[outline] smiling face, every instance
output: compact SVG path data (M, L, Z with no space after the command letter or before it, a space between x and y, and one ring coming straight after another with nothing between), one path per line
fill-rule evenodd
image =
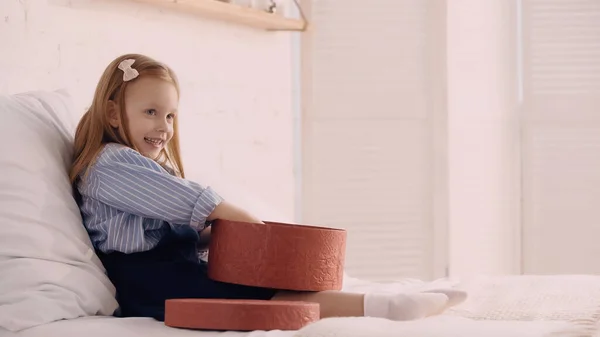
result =
M172 138L174 133L174 121L176 117L178 106L178 93L176 87L171 83L161 79L150 77L140 77L128 85L125 92L125 115L129 132L129 139L141 154L153 159L158 158L161 152ZM111 103L111 117L110 122L113 127L117 128L122 126L119 112L121 108L117 103Z

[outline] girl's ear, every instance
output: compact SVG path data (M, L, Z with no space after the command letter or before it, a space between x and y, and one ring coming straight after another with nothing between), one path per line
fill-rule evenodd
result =
M119 107L114 101L110 100L108 103L108 113L109 121L110 125L114 128L119 128L120 124L120 118Z

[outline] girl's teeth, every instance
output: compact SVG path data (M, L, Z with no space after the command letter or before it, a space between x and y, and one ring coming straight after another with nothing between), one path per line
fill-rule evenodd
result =
M153 139L147 138L145 138L145 141L153 145L158 146L162 144L162 140Z

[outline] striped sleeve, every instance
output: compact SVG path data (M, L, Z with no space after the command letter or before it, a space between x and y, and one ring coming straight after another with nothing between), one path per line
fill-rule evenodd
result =
M203 224L222 199L218 194L209 187L204 187L195 182L177 177L170 174L155 161L144 156L132 149L123 147L107 147L99 157L89 176L90 181L86 193L92 198L124 212L148 218L159 219L175 224L187 224L196 223Z

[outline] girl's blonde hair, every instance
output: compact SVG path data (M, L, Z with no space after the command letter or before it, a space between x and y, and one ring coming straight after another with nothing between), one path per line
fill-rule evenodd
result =
M112 61L104 71L96 88L91 106L81 119L76 130L74 142L74 161L69 173L70 182L75 185L79 178L84 177L87 170L93 162L106 143L119 143L137 150L129 138L129 130L125 110L125 103L124 99L128 84L142 77L153 77L171 82L175 87L179 96L180 90L175 73L166 65L146 56L137 54L123 55ZM157 160L164 166L168 166L180 177L185 177L180 153L180 145L178 135L178 122L175 118L173 122L174 133L172 138ZM123 80L123 71L118 68L119 64L126 59L136 60L131 67L139 72L138 78L127 82ZM109 101L113 101L119 105L119 112L122 128L113 128L109 122Z

